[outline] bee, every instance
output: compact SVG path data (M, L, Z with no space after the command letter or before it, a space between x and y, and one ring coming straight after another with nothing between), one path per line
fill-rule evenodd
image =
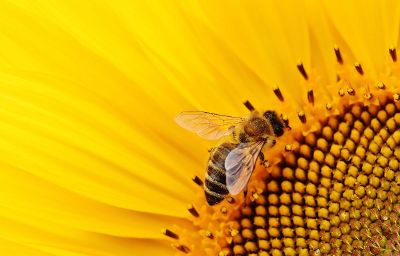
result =
M277 138L283 135L285 128L288 127L279 115L274 111L268 110L261 114L248 102L244 103L251 112L247 118L229 116L200 111L188 111L180 113L175 120L177 124L207 140L217 140L224 137L232 135L233 142L223 142L211 150L206 171L204 187L205 195L207 201L209 205L215 205L221 202L225 198L227 194L236 195L243 191L247 185L254 169L256 161L259 158L264 161L264 156L261 150L265 147L272 147L275 143Z

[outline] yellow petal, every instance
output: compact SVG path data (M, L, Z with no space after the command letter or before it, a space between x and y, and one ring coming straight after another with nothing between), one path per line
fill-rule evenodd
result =
M350 48L353 53L355 58L354 62L360 62L367 70L373 74L384 70L384 66L389 58L388 53L388 49L393 46L397 45L399 26L399 1L325 1L326 11L334 26L338 30L338 34L343 38Z

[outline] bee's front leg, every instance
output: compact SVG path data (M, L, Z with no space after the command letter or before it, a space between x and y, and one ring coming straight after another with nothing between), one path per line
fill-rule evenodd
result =
M260 164L266 168L270 166L269 162L267 162L269 161L265 159L265 156L263 152L262 151L259 153L259 157L261 161Z
M261 161L265 161L265 157L263 152L260 152L259 155L259 157Z

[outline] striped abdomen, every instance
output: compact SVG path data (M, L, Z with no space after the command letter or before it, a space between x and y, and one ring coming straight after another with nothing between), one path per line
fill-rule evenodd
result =
M233 143L223 143L211 151L206 172L205 179L205 193L206 199L209 205L213 205L217 204L222 201L228 193L226 185L226 179L225 160L230 151L231 151L238 145Z

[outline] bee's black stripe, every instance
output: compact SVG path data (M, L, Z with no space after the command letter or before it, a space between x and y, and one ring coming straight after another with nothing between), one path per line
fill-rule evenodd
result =
M209 205L214 205L219 203L224 199L225 195L229 193L226 186L226 178L225 161L227 156L232 149L236 147L236 144L228 143L224 143L213 149L210 155L207 168L205 181L204 188L206 199Z
M223 200L225 196L214 192L210 190L205 186L204 188L205 192L205 196L207 201L209 205L213 205L217 204Z
M219 194L224 195L228 194L229 190L228 192L226 185L219 182L211 178L210 176L206 175L205 184L206 187L210 190Z
M226 180L225 169L220 168L210 161L207 168L207 174L211 179L216 181L220 183L225 185L226 184Z

